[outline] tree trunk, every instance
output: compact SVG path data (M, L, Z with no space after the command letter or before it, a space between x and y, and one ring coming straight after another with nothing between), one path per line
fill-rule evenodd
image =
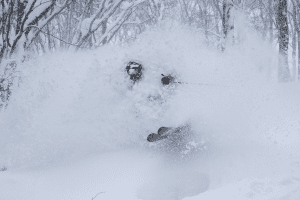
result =
M300 33L299 29L297 33L298 41L298 80L300 80ZM298 14L298 20L299 18L299 12ZM299 25L298 26L299 28Z
M232 1L230 0L223 0L223 7L222 24L224 36L224 41L229 40L231 40L231 34L229 34L234 28L233 23L231 18L232 18L231 14L231 10L233 6ZM224 46L222 48L223 52L225 49L225 43Z
M232 23L230 23L231 19L230 20L231 16L231 13L230 13L233 6L231 0L223 0L223 14L222 18L223 32L226 38L230 30L232 30L234 28Z
M292 34L292 68L292 79L294 82L297 78L297 68L296 59L297 43L297 10L295 5L293 5L292 19L293 19L294 24L294 28Z
M260 8L260 17L263 25L262 34L263 40L265 40L267 35L268 24L267 17L265 17L264 12L265 12L264 9Z
M89 16L90 18L93 14L93 6L94 8L93 0L90 0L89 5ZM89 39L89 48L92 48L93 45L92 34Z
M105 19L102 25L102 35L104 35L106 33L107 29L107 25L108 19ZM107 42L107 37L104 37L106 38L102 41L102 45L105 45Z
M49 24L47 24L46 28L47 34L48 45L48 49L51 53L52 52L51 39L49 27Z
M268 5L269 3L269 35L270 33L269 40L270 44L272 44L274 39L273 36L273 11L272 7L273 9L272 2L274 0L269 0Z
M295 26L297 31L298 45L298 80L300 80L300 13L299 15L300 7L300 1L298 0L297 2L291 1L294 3L294 7L296 7L296 15L297 13L296 17Z
M204 23L205 35L207 42L208 40L208 32L207 31L209 26L208 17L208 13L207 9L208 11L208 6L206 2L204 0L203 4L204 2Z
M290 72L288 65L288 54L289 34L288 26L287 13L287 0L279 0L278 9L278 17L277 15L279 34L278 33L279 51L279 61L278 76L278 80L281 82L286 82L291 81L291 77Z

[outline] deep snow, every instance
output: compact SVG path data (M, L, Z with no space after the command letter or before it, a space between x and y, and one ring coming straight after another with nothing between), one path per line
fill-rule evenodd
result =
M279 84L275 82L277 58L275 52L248 28L239 23L235 26L239 33L240 43L233 46L229 46L224 53L208 48L199 32L178 26L166 26L158 27L141 35L137 41L131 45L102 47L98 50L74 53L60 52L39 57L18 67L22 78L20 83L14 89L8 108L0 113L0 167L5 166L8 170L0 172L0 199L6 200L27 199L73 199L142 199L146 200L177 199L300 199L300 181L299 133L300 127L300 87L299 83ZM146 142L147 135L162 126L178 126L187 124L192 128L184 143L175 144L167 141L152 144ZM145 68L143 80L131 88L124 69L129 60L139 60ZM170 87L163 87L160 82L161 74L172 74L180 81L194 83L204 83L209 85L178 84Z

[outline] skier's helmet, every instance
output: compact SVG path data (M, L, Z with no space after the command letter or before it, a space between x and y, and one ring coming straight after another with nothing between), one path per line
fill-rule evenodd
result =
M131 61L127 64L126 69L126 71L128 75L129 75L131 80L134 82L139 81L142 77L142 69L143 69L141 64L137 62Z

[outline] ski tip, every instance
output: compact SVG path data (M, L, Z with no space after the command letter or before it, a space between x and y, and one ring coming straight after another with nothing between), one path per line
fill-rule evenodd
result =
M149 142L153 142L157 140L158 140L158 134L152 133L148 135L147 140Z
M169 127L160 127L157 132L158 132L159 135L165 135L163 134L167 132L172 129Z
M147 140L149 142L154 142L167 138L166 134L165 136L158 135L160 134L150 133L152 134L148 135Z

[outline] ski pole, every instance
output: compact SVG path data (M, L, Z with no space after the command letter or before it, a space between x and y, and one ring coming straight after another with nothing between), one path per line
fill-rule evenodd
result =
M182 82L175 82L173 83L182 84L188 84L195 85L204 86L208 86L223 87L227 87L229 86L221 85L214 84L204 83L196 83Z
M207 86L222 87L227 87L229 86L221 85L214 84L204 83L196 83L182 82L180 81L176 82L174 81L174 77L173 77L169 75L170 76L166 76L162 74L160 74L164 77L161 80L162 84L165 85L169 85L170 83L185 84L197 85L202 86Z

